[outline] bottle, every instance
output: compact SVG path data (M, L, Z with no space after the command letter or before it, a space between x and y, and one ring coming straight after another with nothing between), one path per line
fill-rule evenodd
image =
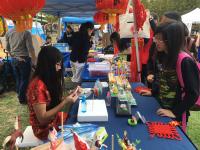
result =
M65 52L69 52L69 47L68 43L65 43Z
M84 114L87 110L86 96L84 94L81 98L81 108L82 108L81 110Z
M111 104L111 96L109 91L107 92L106 101L106 105L108 108Z

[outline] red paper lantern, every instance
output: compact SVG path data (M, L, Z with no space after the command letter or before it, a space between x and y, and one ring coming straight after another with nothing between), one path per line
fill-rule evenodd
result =
M99 24L107 24L109 21L109 15L105 13L101 12L97 12L94 16L95 17L93 17L95 22Z
M3 17L13 20L17 21L16 22L16 30L18 31L22 31L33 28L32 27L32 24L33 18L36 14L37 13L42 9L45 4L45 0L1 0L0 7L0 16L5 16Z
M126 9L128 4L128 0L96 0L96 8L101 11L107 13L118 14L122 14L126 12Z
M117 15L115 14L109 14L109 19L108 23L114 25L116 25L117 21Z
M0 36L4 36L8 29L5 19L1 16L0 17ZM1 49L1 44L0 47Z

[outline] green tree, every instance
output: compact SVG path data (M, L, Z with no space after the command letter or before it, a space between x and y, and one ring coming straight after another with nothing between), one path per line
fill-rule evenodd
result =
M145 6L147 8L152 12L154 12L158 14L160 16L162 16L163 13L167 11L176 11L180 13L181 15L186 13L198 7L200 7L200 0L141 0L142 2Z
M51 15L47 14L46 15L46 19L48 22L49 23L55 23L56 22L57 23L59 18L56 16Z

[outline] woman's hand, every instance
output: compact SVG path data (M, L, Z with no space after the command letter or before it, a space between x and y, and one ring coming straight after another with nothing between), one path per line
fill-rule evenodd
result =
M80 96L80 95L83 91L83 89L79 86L77 86L77 95Z
M176 118L176 117L171 110L159 108L157 111L157 114L161 116L164 116L172 118Z
M79 86L77 86L76 89L72 90L70 90L69 94L73 94L74 93L75 94L76 92L78 96L82 93L83 89Z
M66 103L70 102L71 103L75 103L78 98L79 94L78 96L77 93L74 92L72 93L68 96L64 98L64 102Z
M152 96L152 92L148 90L141 90L139 94L143 96Z
M147 77L147 81L150 83L152 83L154 80L154 75L153 74L149 74Z

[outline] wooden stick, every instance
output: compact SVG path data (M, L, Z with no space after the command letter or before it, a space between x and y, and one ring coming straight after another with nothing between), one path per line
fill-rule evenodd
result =
M92 111L93 113L94 101L94 97L92 100Z
M112 133L112 150L114 150L114 135Z

